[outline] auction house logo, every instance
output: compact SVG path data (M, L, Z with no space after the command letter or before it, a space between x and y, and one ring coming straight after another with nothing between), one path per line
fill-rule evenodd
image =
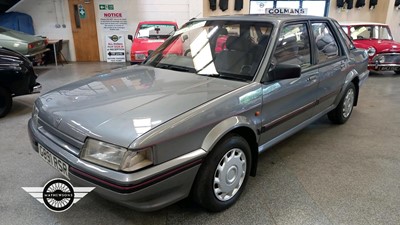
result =
M50 180L44 187L22 187L22 188L41 203L45 205L48 209L54 212L63 212L69 209L72 205L76 203L87 194L95 188L93 187L73 187L71 183L64 179L58 178Z

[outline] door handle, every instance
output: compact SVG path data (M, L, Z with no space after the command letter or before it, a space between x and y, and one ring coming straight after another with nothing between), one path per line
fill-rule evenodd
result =
M317 80L317 75L310 75L307 79L307 81L312 82Z
M342 67L340 68L345 68L346 67L346 63L343 61L342 61L340 66Z

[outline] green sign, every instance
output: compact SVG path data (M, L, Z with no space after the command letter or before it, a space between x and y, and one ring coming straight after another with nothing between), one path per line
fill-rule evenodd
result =
M81 19L87 18L86 17L86 12L84 8L80 9L79 10L79 14Z
M99 9L102 10L114 10L114 5L112 4L107 4L109 5L103 4L99 4Z

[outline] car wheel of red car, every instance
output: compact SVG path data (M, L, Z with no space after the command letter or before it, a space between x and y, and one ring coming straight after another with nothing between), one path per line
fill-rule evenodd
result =
M346 89L342 98L336 108L328 113L328 117L333 123L338 124L344 124L349 118L353 110L354 103L356 95L355 85L351 82L350 83Z
M249 145L243 137L233 134L231 134L222 139L209 154L200 168L193 186L192 193L193 200L209 211L216 212L222 211L230 207L236 202L243 191L249 175L251 166L251 153Z
M11 94L8 90L3 87L0 87L0 118L3 117L8 114L12 106L12 99Z

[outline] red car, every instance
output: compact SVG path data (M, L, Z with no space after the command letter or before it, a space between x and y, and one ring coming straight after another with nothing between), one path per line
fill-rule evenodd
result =
M368 68L369 70L382 71L393 71L397 74L400 74L400 43L393 40L393 37L390 30L389 26L387 24L364 22L366 23L355 23L341 24L342 28L348 35L353 40L355 47L360 48L367 49L369 57Z
M132 40L131 54L130 52L131 60L131 64L140 63L144 61L148 56L149 51L157 48L169 37L178 29L177 23L172 21L144 21L139 23L134 38L132 35L128 35L128 39Z

